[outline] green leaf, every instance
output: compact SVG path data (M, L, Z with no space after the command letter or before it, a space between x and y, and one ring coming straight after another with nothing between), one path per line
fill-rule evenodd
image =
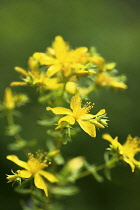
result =
M32 192L32 196L38 201L44 203L45 203L49 200L48 199L45 195L43 197L42 195L42 191L38 189L34 189Z
M57 131L49 129L47 130L47 134L54 138L61 138L62 136L61 132L59 131Z
M78 187L74 186L69 186L65 187L61 186L63 187L60 186L58 187L53 187L51 190L52 193L58 195L66 196L70 196L78 193L79 191Z
M110 181L111 181L111 172L110 168L105 168L104 173L106 178Z
M31 190L29 189L25 189L15 188L15 191L21 194L31 194Z
M37 145L37 141L35 140L26 141L22 139L21 139L17 141L8 145L8 149L12 151L18 151L24 149L26 147L33 147Z
M54 161L59 165L63 165L65 161L62 155L60 154L62 153L58 153L57 155L53 157ZM47 139L46 143L47 147L49 150L49 151L53 151L57 150L57 149L54 143L51 139Z
M91 173L98 182L103 182L103 177L97 173L96 166L95 165L91 165L86 161L84 159L84 165L87 170Z
M38 124L45 127L54 125L57 121L59 119L56 117L52 117L54 118L40 120L37 121Z
M6 135L11 136L13 136L21 131L21 126L19 125L13 124L15 125L8 126L6 129L6 133L5 131Z
M26 142L23 140L19 141L18 142L12 143L8 145L8 149L12 151L17 151L22 149L26 146Z
M63 144L66 144L71 141L71 131L70 127L66 127L66 128L62 130L63 136Z

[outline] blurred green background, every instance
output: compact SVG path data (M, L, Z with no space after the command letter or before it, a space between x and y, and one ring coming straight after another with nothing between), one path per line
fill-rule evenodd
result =
M136 0L70 0L1 0L0 3L0 74L0 100L2 100L4 91L11 81L19 80L19 74L14 71L14 66L26 67L28 57L36 51L44 51L48 45L49 47L56 35L62 35L66 41L68 41L72 47L87 46L95 46L101 55L108 61L114 61L118 63L117 68L121 74L125 74L128 78L127 83L129 87L126 91L116 91L106 90L98 91L94 94L92 99L95 103L95 109L106 108L110 120L109 126L106 130L99 133L96 139L92 139L85 134L82 138L78 137L72 142L63 147L64 153L68 157L80 155L86 156L89 162L102 163L103 159L103 155L108 143L101 139L102 132L109 132L114 138L117 134L121 142L124 142L128 134L132 134L132 136L140 136L139 128L140 104L139 94L140 84L140 71L139 66L140 44L140 1ZM105 180L103 184L98 183L90 176L78 181L77 184L80 187L81 191L78 195L64 199L65 210L123 210L140 209L140 176L137 174L132 174L129 166L125 167L121 165L112 170L112 182ZM0 208L4 210L20 210L18 195L13 190L11 184L7 184L5 180L5 174L11 174L10 170L15 165L4 159L8 153L7 144L12 139L4 136L4 128L6 123L4 118L0 118L0 154L1 163L0 172L1 176L0 185ZM33 130L35 124L34 120L38 117L41 110L33 102L28 107L22 108L24 119L17 120L23 125L24 131L28 133L22 135L29 139L36 136L40 139L43 138L44 131L40 127ZM32 95L37 96L36 92L29 90ZM19 91L25 89L16 87L14 90Z

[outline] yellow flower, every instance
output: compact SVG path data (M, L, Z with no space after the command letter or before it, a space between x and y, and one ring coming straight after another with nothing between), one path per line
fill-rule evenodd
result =
M105 72L101 72L103 73L99 73L97 76L96 83L98 86L109 86L116 89L127 89L127 85L125 84L124 83L120 78L116 76L111 76L109 73Z
M29 57L29 63L28 61L29 66L29 70L28 72L24 69L19 67L15 67L15 70L23 75L25 77L21 80L23 80L23 82L13 82L9 85L14 86L20 86L24 85L35 86L46 86L46 82L47 82L46 80L48 79L45 72L44 71L40 71L38 61L36 61L33 57Z
M14 99L11 88L6 88L5 91L4 100L3 104L4 106L7 110L11 110L15 108L15 104Z
M50 78L46 77L46 79L45 77L43 82L44 84L43 88L47 90L55 90L60 88L63 87L63 83L60 83L58 78Z
M98 70L102 71L104 69L105 63L105 59L99 56L96 55L92 57L89 57L89 60L97 65Z
M15 95L14 93L13 95L11 88L10 89L9 87L5 89L4 99L3 102L3 108L7 110L12 110L16 107L23 105L28 102L29 99L28 99L27 95L23 94L20 93Z
M122 146L118 141L118 137L116 137L113 139L109 134L105 134L101 137L106 140L110 142L111 144L110 146L113 151L116 151L119 156L119 158L129 164L132 170L133 173L136 165L140 165L140 162L135 159L134 157L139 151L140 153L140 138L136 137L132 138L131 135L128 135L128 136L125 143Z
M94 127L103 128L104 128L105 123L103 123L102 118L102 117L105 113L105 109L100 110L96 115L88 114L88 113L93 106L88 102L82 107L81 106L81 99L79 93L72 97L70 104L70 109L62 107L54 107L56 108L47 107L46 110L50 110L55 114L63 114L67 115L63 117L58 121L58 125L59 124L64 121L65 121L72 125L77 121L81 128L92 137L96 137L96 128ZM100 121L99 119L100 117Z
M39 75L34 74L34 70L33 72L31 71L28 72L24 69L20 67L15 67L15 71L16 71L22 74L25 78L21 79L24 81L22 82L17 82L19 81L11 82L10 86L11 85L12 86L16 86L31 85L36 85L37 82L38 84L38 79ZM30 69L30 66L29 67Z
M26 77L30 76L29 75L29 71L34 77L38 78L39 76L38 67L39 69L38 63L33 57L29 57L28 63L29 69L28 73L25 69L24 69L20 67L15 67L15 70L20 73L24 75Z
M84 71L85 67L84 63L87 61L87 53L88 49L85 47L81 47L74 49L76 50L70 49L69 50L69 45L65 42L61 36L56 36L52 47L50 48L48 48L47 53L41 53L37 52L33 54L33 58L38 61L39 61L41 65L45 65L50 66L47 71L47 76L50 77L57 73L61 71L63 73L64 77L67 77L71 75L73 70L75 69L79 70L78 71L79 76L81 70L81 74L88 74L88 71Z
M26 77L22 80L25 82L13 82L9 85L14 86L20 86L24 85L35 86L40 86L45 89L49 90L53 90L58 89L64 85L61 83L59 83L59 79L57 78L49 78L46 74L42 72L40 74L37 70L30 68L32 69L28 72L27 72L23 69L19 67L15 67L15 70L24 75ZM30 59L31 61L31 58Z
M19 166L25 169L26 170L18 170L18 177L25 178L30 178L32 175L34 178L34 183L37 188L44 190L46 196L48 196L48 192L46 184L42 177L42 176L48 180L49 181L53 183L58 181L56 177L52 174L43 170L44 168L48 167L49 162L48 164L47 162L44 158L44 154L40 153L38 153L36 159L33 154L29 154L29 160L26 162L25 162L21 160L15 155L9 155L8 154L7 159L10 160Z
M102 72L103 71L109 71L114 69L116 65L116 63L112 62L114 63L106 63L106 60L97 53L95 48L93 46L91 49L91 53L88 59L88 60L96 65L98 71Z

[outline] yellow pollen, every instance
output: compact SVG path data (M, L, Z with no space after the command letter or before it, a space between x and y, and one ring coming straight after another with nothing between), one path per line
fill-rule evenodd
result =
M41 170L46 167L48 167L48 166L50 163L51 162L47 163L47 161L44 157L45 154L38 152L36 154L37 157L35 158L33 154L30 153L28 154L29 158L28 162L27 162L29 167L29 171L33 174L35 174L39 172Z
M82 116L90 112L90 111L93 107L94 104L91 105L91 102L87 102L83 107L79 108L75 114L74 115L75 120L77 120Z

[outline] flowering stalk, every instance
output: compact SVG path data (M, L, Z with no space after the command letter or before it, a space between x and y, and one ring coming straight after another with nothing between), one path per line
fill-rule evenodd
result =
M116 166L117 161L118 163L118 158L114 157L112 158L105 163L101 165L97 166L93 166L93 169L91 166L90 170L87 170L80 173L76 178L76 180L77 180L92 174L93 176L94 174L94 177L98 179L97 174L98 176L97 172L101 170L108 169L110 169Z
M73 140L73 136L80 138L83 132L88 133L89 140L99 136L97 130L104 129L108 126L108 120L105 108L100 109L96 114L89 113L95 105L90 102L86 102L84 106L81 101L88 101L91 95L98 89L108 87L114 89L127 89L125 82L126 79L124 75L118 76L115 63L107 63L105 59L97 53L93 46L90 50L86 47L80 47L72 49L66 41L60 36L56 36L51 46L44 52L36 52L29 57L27 70L20 67L15 67L15 70L22 75L21 81L11 82L10 86L27 86L36 88L38 92L38 98L39 106L43 106L42 110L44 113L37 122L39 126L43 126L47 131L47 136L41 137L44 144L44 152L37 152L34 156L31 152L37 150L41 147L39 138L36 145L28 141L22 139L20 135L20 127L14 123L14 114L16 109L20 106L26 104L29 100L25 94L14 94L11 88L6 88L3 101L0 105L0 111L6 113L8 125L7 134L14 137L16 141L10 147L14 150L22 152L26 146L27 151L31 151L28 155L27 161L20 160L16 154L7 155L7 159L15 163L19 168L10 175L7 175L8 182L18 184L16 191L20 193L27 193L30 195L29 204L23 202L23 209L35 210L39 209L44 210L55 210L59 208L63 209L62 204L58 201L60 197L75 195L78 191L75 181L91 174L97 181L102 182L103 178L98 172L104 169L105 176L110 179L110 169L116 166L118 161L122 161L128 164L131 168L133 173L136 168L140 170L140 162L135 159L135 155L140 151L140 141L138 137L133 138L129 135L124 145L122 145L118 142L118 138L113 139L109 134L104 134L102 138L110 142L110 146L105 153L105 163L98 166L88 163L85 157L81 156L68 158L65 157L65 144ZM45 114L45 106L47 111ZM37 108L37 111L42 109Z

